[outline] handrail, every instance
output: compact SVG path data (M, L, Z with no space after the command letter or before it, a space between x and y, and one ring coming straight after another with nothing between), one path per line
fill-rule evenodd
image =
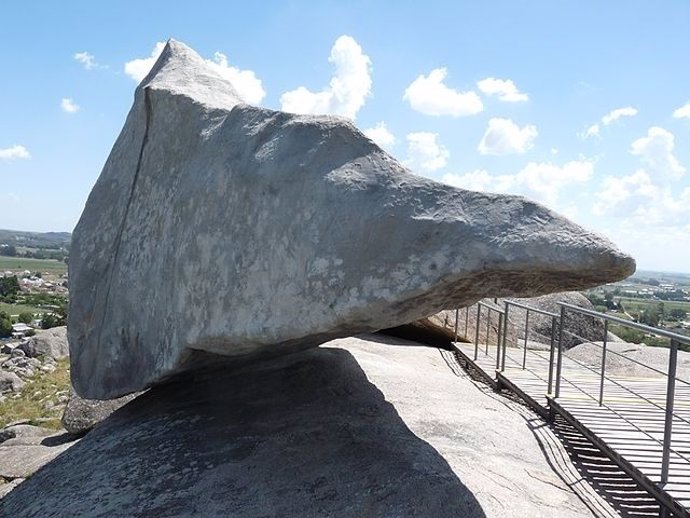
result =
M607 349L607 354L613 354L635 364L664 376L668 376L667 372L643 363L635 359L615 351L611 349ZM602 350L604 349L604 347L571 331L564 330L564 333L570 336L583 340L583 343L589 344ZM686 385L690 385L690 381L685 380L676 376L676 380ZM571 360L575 361L572 357Z
M690 337L662 329L655 328L581 307L565 302L558 302L560 314L530 306L524 303L508 300L503 300L504 310L494 303L479 301L476 307L474 361L477 361L480 333L480 327L486 327L486 345L485 354L489 357L490 328L492 312L499 313L496 337L496 377L505 370L507 343L513 342L523 348L521 361L511 355L507 360L525 370L527 356L533 354L547 363L548 382L543 374L534 373L541 382L547 381L547 398L552 416L555 407L558 413L561 380L607 409L654 443L661 446L661 459L659 484L654 484L662 490L669 482L673 454L690 465L690 458L685 450L679 451L677 444L678 434L674 435L674 424L690 425L685 409L679 413L675 408L676 398L675 389L677 381L690 386L688 381L677 377L678 352L681 345L690 345ZM668 372L664 371L613 350L609 346L609 323L615 323L669 340ZM665 377L665 404L658 400L660 392L647 396L643 387L628 383L625 379L607 374L607 354L612 354ZM644 402L644 409L663 412L663 438L658 438L657 431L649 431L646 426L628 418L612 398L605 402L605 386L613 386L635 397L635 401ZM551 337L548 360L545 353L538 353L528 348L530 312L543 315L551 319ZM603 345L565 328L575 314L583 314L594 318L603 323ZM586 364L566 354L566 339L569 335L591 344L601 351L600 366ZM577 377L569 379L568 371L563 372L564 357L572 365L598 375L599 394L594 394L588 386L579 384ZM518 320L524 321L520 324L515 319L511 325L525 325L524 337L508 337L509 318L513 307L525 310L524 317L518 314ZM484 308L488 309L485 326L481 313ZM466 329L469 313L466 309ZM456 310L456 330L458 317ZM551 390L555 381L555 391Z
M497 305L493 303L481 300L476 303L479 305L485 307L493 311L503 314L505 313L505 310Z
M690 345L690 336L683 335L641 324L627 320L584 308L560 301L558 304L570 310L598 318L618 323L628 327L630 327L663 337L679 341L679 342Z
M538 313L546 316L558 318L559 316L558 314L545 310L539 308L535 308L522 303L517 302L509 300L504 301L510 305L515 306L528 311Z

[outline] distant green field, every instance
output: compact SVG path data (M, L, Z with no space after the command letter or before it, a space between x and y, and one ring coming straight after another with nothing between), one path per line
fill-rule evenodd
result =
M42 272L46 272L58 275L67 272L67 265L63 262L55 260L23 258L0 256L0 272L9 271L23 271L27 270L33 272L37 271Z
M662 301L632 298L620 297L616 297L617 301L619 299L627 311L639 311L651 307L657 307L659 303L663 302L665 312L674 309L681 309L690 312L690 302L682 301Z
M10 315L17 315L24 312L28 312L33 314L38 313L42 313L46 311L36 307L19 304L8 304L0 302L0 312L4 312Z

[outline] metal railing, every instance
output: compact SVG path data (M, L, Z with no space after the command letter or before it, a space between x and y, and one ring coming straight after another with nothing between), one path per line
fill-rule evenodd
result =
M660 441L633 423L633 426L662 446L662 457L659 486L663 488L668 483L670 464L670 456L672 452L690 464L690 459L672 447L673 424L674 418L689 425L690 421L675 412L675 391L677 382L690 385L688 381L677 378L677 362L679 346L683 344L690 345L690 336L685 336L662 329L655 328L595 311L583 308L566 303L560 303L561 309L558 355L560 364L563 354L563 337L566 332L580 339L584 339L564 329L568 313L578 313L604 321L604 334L603 341L601 346L590 340L584 340L596 347L600 347L602 352L599 377L600 381L598 400L599 406L605 406L618 414L614 409L604 403L604 387L606 379L657 408L664 411L664 427L663 440ZM639 330L647 334L669 339L669 357L668 368L666 372L608 349L608 334L609 322L615 323L622 326ZM612 379L606 375L606 362L607 354L614 354L642 367L663 375L667 378L665 400L665 406L660 405L627 386L619 380ZM557 374L557 388L555 397L559 396L558 390L561 374L560 369ZM591 370L591 367L578 363L584 367Z
M474 362L478 357L480 346L484 345L484 355L489 356L490 349L492 316L498 315L496 338L496 373L503 373L506 369L506 357L517 367L524 370L527 366L528 355L547 362L547 376L537 376L545 382L547 401L554 401L561 397L562 384L566 383L593 400L599 406L611 411L632 427L661 446L662 455L659 487L663 488L669 481L671 454L690 465L690 457L672 446L674 420L690 427L690 420L675 411L676 384L681 383L690 387L690 382L677 378L678 350L681 343L690 346L690 337L659 329L563 302L559 302L560 312L556 313L514 301L505 301L502 308L495 302L481 301L476 304L476 320L474 328ZM669 343L669 358L667 372L610 349L609 324L616 324L668 339ZM664 412L663 439L661 440L639 426L606 400L606 383L614 385L659 410ZM612 377L607 371L607 360L612 354L639 366L666 377L664 404L652 400L653 396L648 397L631 387L630 381L620 377ZM537 352L529 348L530 332L530 319L535 313L551 319L547 360L543 351ZM579 335L569 329L568 323L575 314L585 315L603 321L603 340L600 344ZM567 338L576 338L579 344L585 342L601 349L600 366L589 365L567 355L565 344ZM566 356L571 367L575 365L592 373L598 381L597 392L580 387L578 379L568 379L563 372L563 364ZM509 326L517 327L516 321L511 322L510 317L516 314L517 310L524 311L524 317L518 316L524 327L524 336L513 332L514 338L510 337ZM509 340L521 351L521 358L515 358L513 354L507 355ZM480 339L480 331L483 327L482 313L486 314L486 334L483 345ZM468 337L470 308L465 308L465 337ZM456 309L455 336L457 342L460 312Z
M525 326L522 361L522 369L526 369L526 365L528 350L530 312L543 315L552 319L550 343L550 352L548 366L547 394L551 396L552 392L554 373L554 363L556 336L556 331L558 327L559 315L546 310L532 307L522 303L506 300L505 303L505 327L503 335L503 342L501 364L501 371L505 371L505 363L508 331L507 326L509 321L510 307L521 308L525 313ZM557 391L559 389L557 380Z

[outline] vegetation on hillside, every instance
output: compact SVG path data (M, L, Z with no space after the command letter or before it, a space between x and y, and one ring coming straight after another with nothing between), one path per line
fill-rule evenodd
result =
M5 398L0 404L0 429L13 422L20 421L34 425L54 429L61 428L60 420L69 394L70 386L69 358L57 360L55 370L51 372L45 372L38 370L34 377L27 380L21 392L5 394Z

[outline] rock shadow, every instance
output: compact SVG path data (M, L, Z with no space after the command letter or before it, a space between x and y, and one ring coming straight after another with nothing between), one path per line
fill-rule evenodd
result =
M152 389L119 410L83 439L31 477L0 502L3 515L17 517L34 516L205 516L398 517L419 516L484 518L480 504L439 453L410 430L348 351L332 348L316 348L282 358L241 367L229 365L199 371Z

